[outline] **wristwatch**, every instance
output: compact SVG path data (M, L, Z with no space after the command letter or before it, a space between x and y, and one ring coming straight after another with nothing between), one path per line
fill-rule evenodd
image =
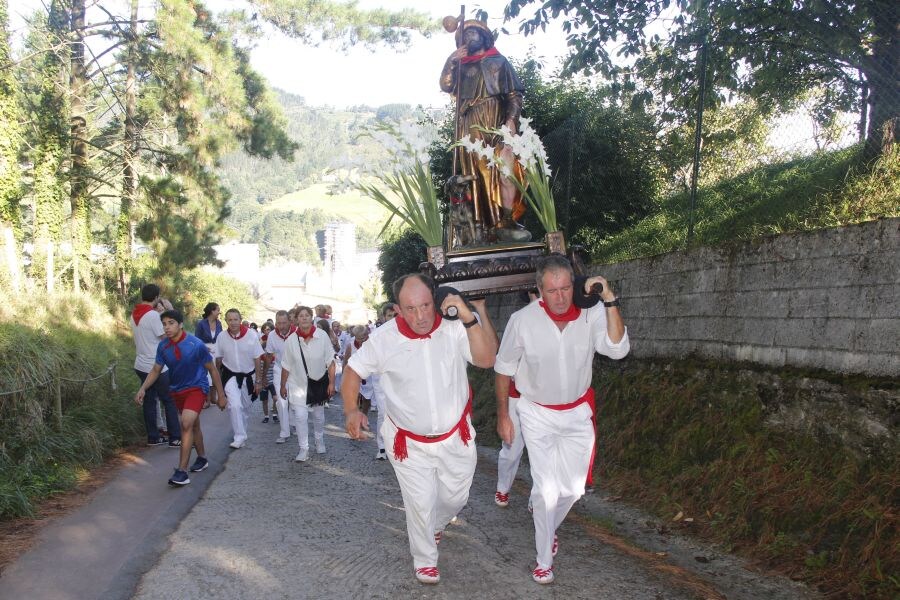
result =
M478 324L478 319L473 317L472 321L468 322L464 322L463 325L466 329L470 328L477 324Z
M611 307L619 307L620 303L619 298L615 298L614 300L610 301L603 301L603 305L608 308Z

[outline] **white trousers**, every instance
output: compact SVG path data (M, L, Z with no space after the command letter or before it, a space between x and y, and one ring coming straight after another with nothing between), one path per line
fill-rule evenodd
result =
M415 568L437 566L438 552L434 537L435 532L442 531L467 503L476 465L475 431L470 422L471 439L466 446L457 433L443 441L432 443L420 443L407 438L407 458L398 462L392 452L397 429L391 419L386 419L382 427L383 439L387 445L387 455L393 467L401 489L404 504L409 544Z
M246 384L239 387L236 378L232 377L224 387L227 401L227 407L234 436L234 442L241 443L247 440L247 428L249 417L249 410L251 405L250 396L247 390Z
M528 452L533 483L531 495L535 533L536 561L539 568L546 569L552 566L552 546L554 534L574 504L584 493L584 487L594 441L594 431L590 406L586 403L565 411L551 410L521 398L518 407L521 429Z
M279 364L273 365L273 375L276 391L276 406L279 419L280 431L279 436L283 438L290 438L290 427L292 423L291 412L289 409L289 404L288 399L282 397L280 393L281 387L281 382L282 368Z
M524 439L522 435L518 408L519 398L510 397L508 401L509 415L513 425L514 436L511 446L503 442L499 454L497 467L498 473L497 491L504 494L508 493L516 476L525 445Z
M296 427L299 447L302 450L309 449L309 430L308 425L310 412L312 413L315 442L317 447L324 445L324 429L325 417L323 405L307 407L306 402L306 395L302 393L295 393L293 389L289 384L288 389L290 410L293 423Z
M373 406L377 411L376 436L376 442L379 450L385 450L384 438L382 433L382 429L386 415L386 399L383 392L375 391L373 398Z

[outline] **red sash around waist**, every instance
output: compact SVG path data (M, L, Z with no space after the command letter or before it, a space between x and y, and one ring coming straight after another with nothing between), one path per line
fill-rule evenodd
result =
M407 442L407 438L422 443L434 443L446 440L458 431L462 442L467 446L469 441L472 439L467 417L472 414L472 391L470 386L469 397L460 419L453 428L444 434L434 435L422 435L397 427L397 433L394 441L393 450L394 456L397 461L401 461L408 457Z
M595 396L594 391L590 386L583 395L574 401L566 404L548 404L534 403L552 410L563 411L572 409L584 403L588 403L591 408L593 413L595 409Z

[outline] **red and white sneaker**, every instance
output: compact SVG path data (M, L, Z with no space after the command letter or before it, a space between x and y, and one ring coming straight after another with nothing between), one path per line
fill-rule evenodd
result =
M415 574L418 581L425 584L437 584L440 580L440 574L437 566L425 567L415 569Z
M509 503L509 494L505 494L498 491L495 494L495 504L500 507L507 507Z
M553 568L551 567L547 569L542 569L536 565L532 572L532 577L534 581L540 584L548 584L553 582L554 580Z
M434 538L436 545L440 543L442 539L443 531L436 531L434 534Z
M551 553L552 557L556 557L557 553L558 553L559 547L558 537L555 533L554 535L553 544L552 543Z

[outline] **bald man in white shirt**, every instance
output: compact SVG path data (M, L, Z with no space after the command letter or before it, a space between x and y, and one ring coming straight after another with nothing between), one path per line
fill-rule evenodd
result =
M222 371L222 381L227 400L228 409L234 436L230 447L236 449L243 447L248 437L247 427L251 402L250 396L262 383L262 358L264 354L257 332L242 324L240 311L233 308L226 312L227 329L216 338L216 364Z
M586 479L594 450L595 430L593 416L592 363L594 351L617 360L626 356L630 347L626 329L619 313L618 302L604 278L597 276L586 279L584 290L588 295L595 284L602 284L601 302L585 310L573 305L575 277L570 263L563 256L551 255L541 260L535 275L541 298L511 315L504 332L495 364L495 393L498 408L497 431L507 445L513 442L515 433L508 406L511 377L521 396L517 405L521 431L528 451L533 483L531 497L535 529L536 565L532 571L534 582L545 584L554 581L553 560L559 547L556 531L574 504L584 493Z
M351 438L360 440L360 426L368 420L357 408L357 396L361 380L377 373L385 396L383 409L387 412L382 431L389 459L399 482L404 502L408 536L416 577L422 583L432 584L440 582L437 545L447 524L466 505L476 464L474 430L471 424L471 396L466 374L467 362L485 369L493 365L497 347L494 333L486 331L460 296L449 293L440 307L435 307L433 282L426 276L411 273L394 282L394 296L398 301L399 316L375 330L368 341L350 359L344 372L342 390L347 431ZM459 320L451 321L441 317L452 305L457 308Z

